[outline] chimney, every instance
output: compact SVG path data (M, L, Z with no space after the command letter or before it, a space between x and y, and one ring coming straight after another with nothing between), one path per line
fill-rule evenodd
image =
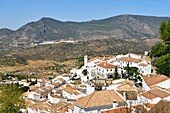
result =
M128 53L128 60L129 60L131 56L130 57L130 53Z
M117 101L115 99L113 102L113 109L115 109L118 105Z
M104 63L104 66L106 66L107 62L106 60Z
M125 99L126 100L127 100L126 96L126 92L123 92L123 96Z

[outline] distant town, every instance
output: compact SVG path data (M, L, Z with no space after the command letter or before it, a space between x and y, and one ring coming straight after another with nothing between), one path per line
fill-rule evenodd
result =
M87 55L84 58L84 65L79 69L74 69L70 70L70 73L61 74L51 79L26 79L18 80L14 77L10 80L5 80L0 84L17 84L24 87L28 87L27 91L22 94L22 98L23 97L27 104L26 108L21 110L22 112L27 113L142 113L151 112L155 109L159 109L158 105L169 103L170 99L170 78L164 75L157 75L153 67L152 67L150 58L148 57L148 53L147 51L142 55L130 53L123 55L117 55L113 57L96 57L89 59ZM7 75L2 76L6 77Z

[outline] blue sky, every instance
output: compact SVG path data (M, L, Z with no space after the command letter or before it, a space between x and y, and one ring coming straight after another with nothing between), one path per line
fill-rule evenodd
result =
M0 28L7 28L15 30L27 23L32 21L36 21L43 17L50 17L58 20L65 21L88 21L94 19L101 19L114 16L116 15L127 14L145 15L158 16L169 16L170 18L170 0L0 0Z

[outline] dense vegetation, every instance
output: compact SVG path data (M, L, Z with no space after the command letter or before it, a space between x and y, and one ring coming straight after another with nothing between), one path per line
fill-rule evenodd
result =
M0 67L3 66L1 67L6 66L14 66L22 64L25 64L23 65L27 64L27 60L26 60L23 58L17 55L8 55L10 56L5 55L0 57L2 57L0 60Z
M150 56L153 60L152 59L152 64L156 66L157 68L156 70L158 74L163 74L169 76L170 76L170 20L166 23L167 22L162 22L159 29L160 34L160 38L162 42L152 47L150 54Z
M8 85L4 84L5 85L1 85L0 90L1 90L0 95L0 112L3 113L17 113L21 112L20 110L25 107L25 103L21 96L22 92L23 93L20 87L15 84Z

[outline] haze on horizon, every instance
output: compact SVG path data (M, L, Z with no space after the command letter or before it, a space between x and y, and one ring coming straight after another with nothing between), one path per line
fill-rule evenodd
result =
M140 0L142 1L136 0L120 0L116 1L112 0L73 0L22 0L2 0L0 4L0 28L8 28L14 30L29 22L36 21L43 17L48 17L56 19L62 21L77 21L75 22L89 21L95 19L95 20L102 19L118 15L125 14L143 15L148 16L163 16L167 17L168 15L170 18L170 6L169 8L170 1L166 0Z

